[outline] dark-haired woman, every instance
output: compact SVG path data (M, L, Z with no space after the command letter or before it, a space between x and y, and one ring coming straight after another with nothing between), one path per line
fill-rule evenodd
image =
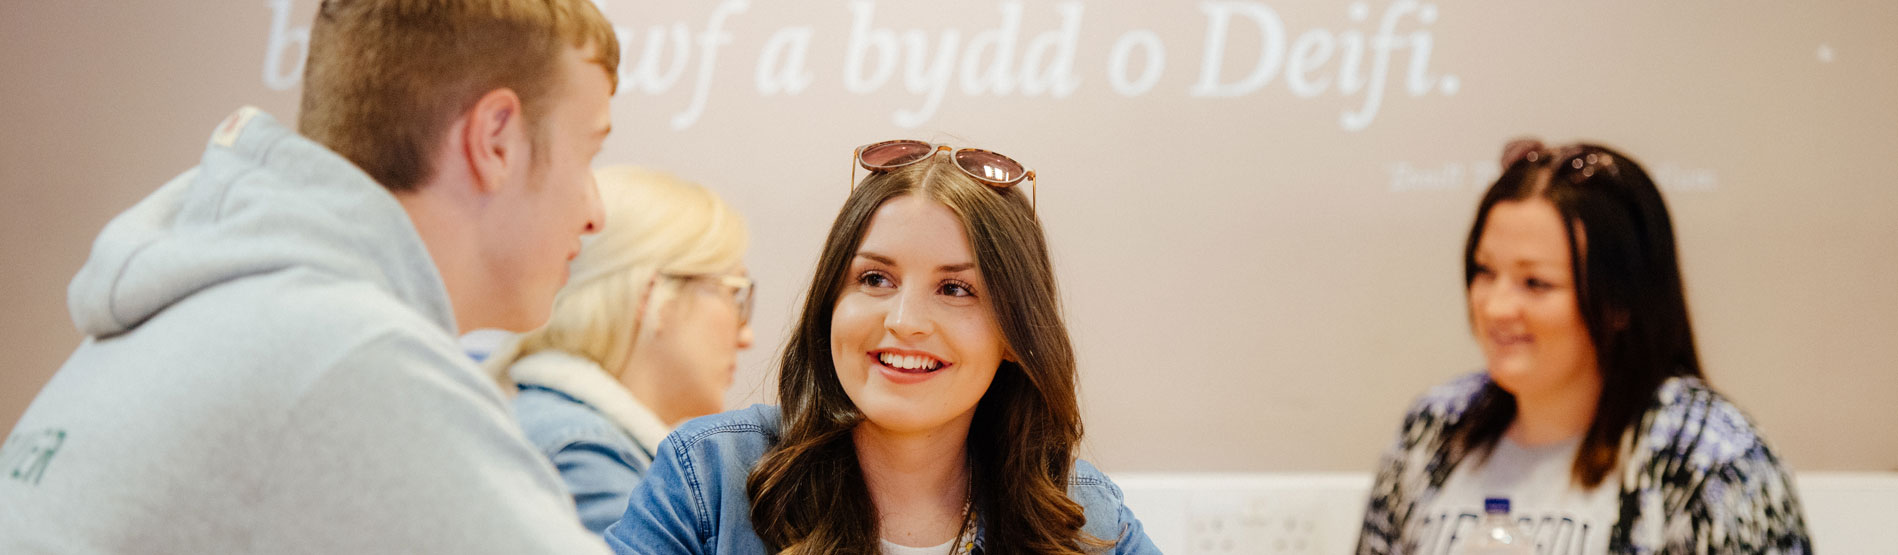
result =
M622 519L607 531L608 543L619 553L959 554L966 553L1157 553L1111 481L1073 454L1082 432L1075 391L1075 359L1061 315L1046 243L1028 196L1013 186L1033 174L1006 157L975 149L953 149L911 141L891 141L858 148L857 163L873 172L855 187L830 231L799 322L782 355L777 407L760 406L691 421L668 437Z
M1670 219L1656 186L1633 160L1608 148L1584 144L1550 149L1522 140L1505 148L1505 171L1480 202L1464 251L1469 321L1488 368L1428 391L1408 412L1396 443L1380 462L1357 552L1361 553L1456 554L1475 538L1486 497L1509 497L1512 520L1534 539L1537 554L1656 553L1810 553L1810 543L1790 476L1744 413L1706 384L1694 344Z

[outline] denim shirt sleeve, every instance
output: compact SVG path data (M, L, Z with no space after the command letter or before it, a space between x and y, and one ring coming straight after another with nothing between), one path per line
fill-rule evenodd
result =
M767 404L695 419L678 428L659 445L656 456L640 486L635 489L620 521L607 529L606 541L619 554L747 554L769 552L751 526L746 483L750 470L775 441L779 423L777 409Z
M581 520L587 529L599 534L621 517L633 489L642 478L633 461L627 460L626 453L607 443L592 441L574 441L552 454L551 458L571 493Z
M1118 516L1117 520L1122 531L1113 550L1116 555L1161 555L1160 551L1150 538L1145 534L1143 525L1125 505L1121 504L1118 509Z
M1124 493L1120 488L1086 461L1077 461L1070 481L1069 496L1082 505L1086 521L1082 531L1098 539L1114 542L1114 546L1109 552L1118 555L1157 555L1161 553L1144 531L1143 525L1124 502Z
M616 554L705 554L705 542L700 532L706 528L706 522L700 511L704 503L687 484L694 478L678 445L678 435L674 434L662 442L645 478L632 493L621 518L606 530L605 539Z

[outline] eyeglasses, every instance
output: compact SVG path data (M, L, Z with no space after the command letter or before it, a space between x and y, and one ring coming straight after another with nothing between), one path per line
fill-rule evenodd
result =
M732 295L739 312L739 321L741 325L748 323L752 312L754 298L755 280L748 277L728 274L705 274L663 273L659 274L669 278L688 281L695 280L703 280L710 281L718 285L732 289Z
M943 151L949 151L956 167L975 180L999 189L1011 188L1025 180L1031 183L1031 208L1035 205L1037 188L1035 172L1007 156L987 150L972 148L958 148L915 140L890 140L857 147L853 153L852 188L856 185L855 165L874 172L887 171L917 163L930 158Z

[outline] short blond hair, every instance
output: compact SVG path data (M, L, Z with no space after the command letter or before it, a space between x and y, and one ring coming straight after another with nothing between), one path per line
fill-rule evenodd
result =
M524 122L531 126L537 151L544 135L539 115L559 78L558 61L566 46L584 48L594 44L598 61L616 88L619 50L612 26L589 0L324 0L313 24L300 108L299 133L345 156L390 191L411 191L428 179L441 135L454 120L488 92L506 87L521 99Z
M591 360L616 377L637 347L635 340L640 330L677 291L677 281L657 278L662 274L702 274L727 272L741 264L749 240L743 217L710 190L667 174L635 167L621 166L597 170L595 174L606 217L601 232L585 238L579 256L572 262L570 282L557 294L551 317L545 326L527 333L487 361L488 372L507 383L506 369L520 358L545 350L562 351ZM637 313L642 297L647 299L644 313Z

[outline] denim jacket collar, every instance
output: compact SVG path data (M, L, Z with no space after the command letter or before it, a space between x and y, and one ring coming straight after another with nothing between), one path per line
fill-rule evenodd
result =
M567 352L550 350L534 353L515 362L509 369L510 377L519 385L540 387L558 392L598 411L627 432L644 448L649 450L660 443L671 430L653 412L640 402L620 383L604 371L602 367L590 360Z

